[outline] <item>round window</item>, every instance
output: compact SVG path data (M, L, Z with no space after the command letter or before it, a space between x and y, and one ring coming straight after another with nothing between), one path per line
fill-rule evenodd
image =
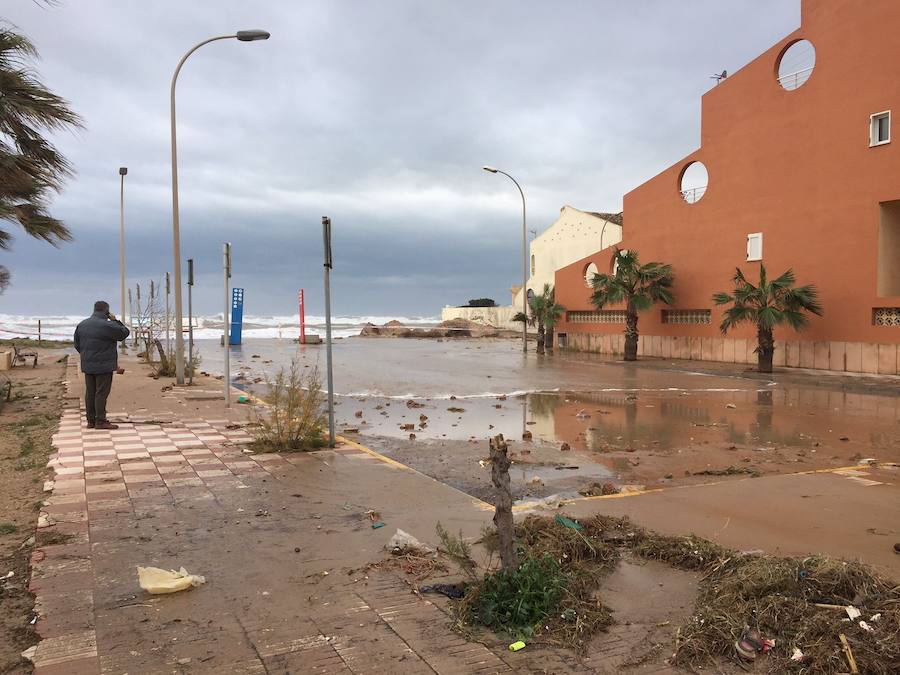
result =
M594 278L599 272L597 265L591 261L586 267L584 273L584 277L587 287L592 288L593 286L592 282Z
M790 91L797 89L805 84L810 77L814 69L816 61L816 50L810 41L803 39L790 44L782 53L778 61L777 70L777 80L784 89Z
M707 169L703 163L698 160L687 165L682 172L680 180L680 191L683 198L688 203L692 204L702 199L706 192L709 178Z

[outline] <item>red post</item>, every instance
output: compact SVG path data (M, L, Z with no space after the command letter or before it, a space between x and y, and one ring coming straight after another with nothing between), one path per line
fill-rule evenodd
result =
M306 344L305 325L305 313L304 290L300 289L298 293L299 310L300 332L300 344Z

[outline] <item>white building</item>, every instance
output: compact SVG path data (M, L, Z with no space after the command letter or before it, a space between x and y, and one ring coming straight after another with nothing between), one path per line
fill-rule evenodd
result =
M619 243L622 239L622 214L588 212L566 205L561 208L559 218L531 242L530 251L530 277L526 288L539 295L542 291L545 283L553 286L556 271L600 250ZM521 308L522 304L521 288L513 294L512 305L516 308Z
M526 289L540 295L545 284L553 285L556 271L601 250L619 243L622 239L622 214L586 212L565 204L560 210L560 217L530 243L530 275ZM459 317L504 328L521 329L521 325L511 321L513 315L522 309L522 286L513 286L511 305L492 308L445 307L442 312L442 321Z

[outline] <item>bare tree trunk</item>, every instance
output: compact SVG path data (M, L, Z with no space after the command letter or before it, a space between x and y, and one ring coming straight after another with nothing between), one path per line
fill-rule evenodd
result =
M774 339L771 328L766 328L762 326L758 326L758 344L757 348L758 362L758 372L763 373L773 373Z
M543 323L539 321L538 325L538 329L537 344L536 353L540 354L544 354L545 350L545 328Z
M157 349L160 360L159 372L164 373L168 373L169 371L167 359L163 346L158 338L154 338L153 343ZM148 361L150 361L149 354L149 344L148 347Z
M624 357L624 361L637 361L638 339L639 335L638 330L638 315L636 310L630 302L629 303L626 312L626 319Z
M496 494L495 512L493 521L498 533L499 543L499 551L502 569L515 570L518 566L514 535L514 523L512 511L512 497L510 489L510 482L509 469L511 463L507 454L508 447L504 437L500 434L489 440L490 450L492 480Z

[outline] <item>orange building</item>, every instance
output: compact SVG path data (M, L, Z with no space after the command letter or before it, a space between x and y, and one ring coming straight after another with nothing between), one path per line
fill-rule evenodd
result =
M869 373L900 374L900 147L891 140L891 109L900 110L900 80L895 71L900 59L900 0L802 0L802 27L702 96L701 148L624 196L624 248L638 251L642 262L659 261L674 265L676 306L658 306L641 314L639 355L755 364L755 328L747 325L723 337L719 330L723 309L712 305L713 292L729 290L736 266L753 282L761 262L773 276L793 267L799 284L816 284L825 315L810 317L810 326L799 334L784 326L776 329L775 365ZM586 273L611 270L612 249L608 248L556 271L556 298L568 311L556 330L566 347L610 353L622 353L624 312L613 307L598 311L591 305ZM686 182L699 167L705 165L709 184Z

